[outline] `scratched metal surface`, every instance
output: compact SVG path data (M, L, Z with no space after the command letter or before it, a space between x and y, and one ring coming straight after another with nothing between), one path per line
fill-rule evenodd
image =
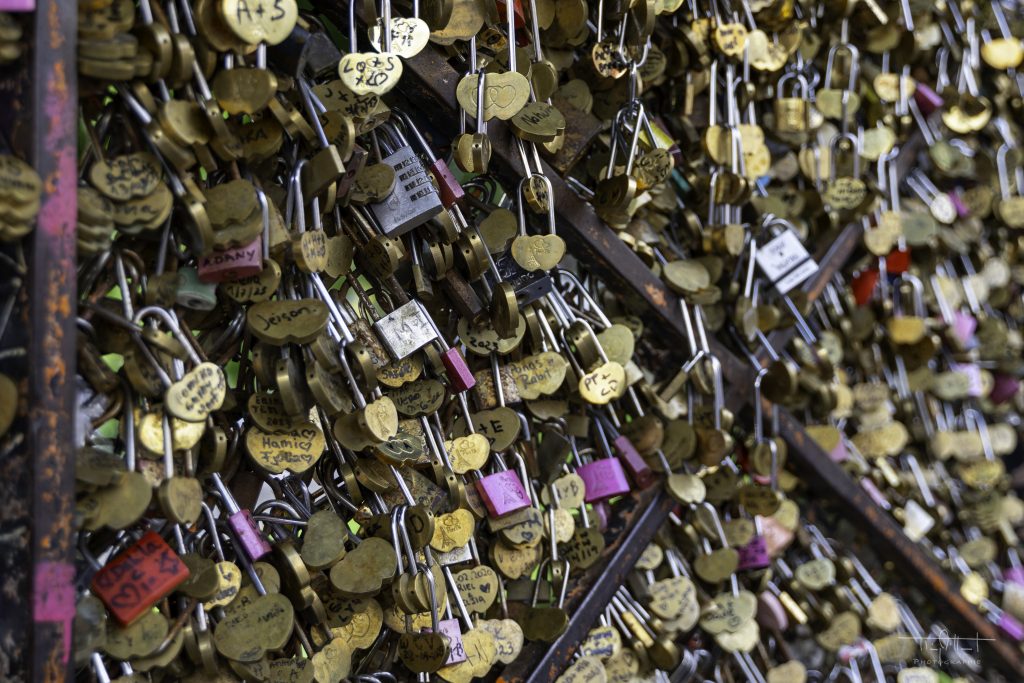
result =
M66 681L74 603L73 528L74 492L73 459L76 284L75 280L76 146L77 84L75 70L76 4L67 0L38 0L36 15L23 15L28 54L0 74L0 128L17 153L35 166L44 183L38 224L22 255L15 246L4 251L28 267L24 273L11 260L0 260L0 315L12 291L16 290L18 307L0 339L0 369L18 382L21 401L15 426L0 443L0 681Z

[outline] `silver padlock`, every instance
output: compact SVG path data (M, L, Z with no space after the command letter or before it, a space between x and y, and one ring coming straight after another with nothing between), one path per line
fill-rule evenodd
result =
M436 339L437 334L428 315L415 299L401 306L374 323L373 326L392 359L397 361L403 359Z
M440 196L421 160L396 127L383 125L377 131L386 131L387 135L379 135L383 143L390 138L390 154L382 161L392 166L396 175L396 182L393 192L382 202L368 205L382 233L391 237L400 236L425 223L443 210Z

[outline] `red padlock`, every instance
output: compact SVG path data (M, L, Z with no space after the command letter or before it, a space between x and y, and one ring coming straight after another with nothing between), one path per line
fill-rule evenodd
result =
M473 375L459 349L455 348L447 348L441 355L441 360L448 378L451 390L456 393L467 391L475 386L476 382L474 375Z
M96 573L90 585L92 591L105 605L122 626L126 626L146 612L188 578L189 570L167 543L155 532L151 530L145 533L139 541L120 553Z

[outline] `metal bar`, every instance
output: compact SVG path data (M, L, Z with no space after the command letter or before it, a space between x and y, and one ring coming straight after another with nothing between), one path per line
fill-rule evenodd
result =
M781 435L789 445L790 461L796 463L812 482L823 485L832 501L852 517L860 528L871 532L870 540L881 556L890 561L913 585L936 603L943 620L949 621L957 633L976 635L988 654L992 655L997 668L1011 676L1011 680L1024 680L1024 663L1018 650L1001 636L995 625L987 621L960 593L957 587L943 570L904 534L903 530L887 512L878 507L865 491L809 437L797 419L785 409L779 409Z
M43 193L37 226L29 243L28 359L29 422L27 439L32 465L31 551L32 556L29 681L66 681L75 609L74 574L74 461L76 334L77 293L76 288L77 105L76 40L77 5L69 0L37 0L33 43L32 86L32 162L43 181Z
M604 551L602 560L592 566L576 581L566 599L564 607L571 616L567 630L551 644L537 641L527 644L518 658L506 667L498 679L499 683L538 683L555 681L570 663L577 648L609 603L616 589L622 584L643 551L652 540L675 505L673 499L665 493L659 482L633 496L634 503L626 509L623 501L619 503L618 513L604 537L613 539Z

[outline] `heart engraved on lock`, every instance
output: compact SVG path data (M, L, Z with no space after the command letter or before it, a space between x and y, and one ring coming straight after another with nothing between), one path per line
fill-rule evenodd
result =
M446 553L464 545L473 537L475 527L473 514L468 510L460 508L451 513L439 515L435 521L434 532L429 545L439 552Z
M605 539L599 530L594 527L578 527L575 532L572 539L560 550L570 562L574 568L587 569L599 560L606 545Z
M453 471L457 474L465 474L473 470L478 470L485 466L490 456L490 445L486 437L481 434L474 433L465 436L457 437L448 444L447 448Z
M165 403L167 410L172 416L190 422L204 422L211 412L220 408L226 396L227 384L222 369L211 362L202 362L169 387L165 397Z
M818 558L798 566L793 574L802 585L811 590L818 591L835 584L836 574L835 564L827 558Z
M742 624L735 632L724 632L716 635L715 640L722 648L728 652L750 652L755 646L759 639L759 628L757 622L752 619Z
M405 383L398 388L388 392L388 396L393 402L398 413L407 417L417 417L431 414L437 410L443 401L445 394L444 386L440 381L433 379L423 379Z
M834 617L826 630L816 635L816 639L823 648L831 652L838 652L841 647L854 644L861 634L861 623L859 617L853 612L847 612L841 613Z
M656 615L663 619L676 620L684 616L696 623L699 616L699 607L696 596L696 588L692 580L683 576L662 579L649 585L651 599L649 605L650 610Z
M743 590L737 596L730 593L721 593L715 596L712 603L704 610L700 620L701 626L711 634L716 635L725 632L735 632L745 623L753 620L757 611L757 598L753 593Z
M369 53L350 53L343 56L338 65L338 73L343 84L352 92L358 95L365 95L369 94L384 95L396 86L402 76L403 68L401 60L395 55L388 53L375 54Z
M390 48L391 52L405 59L412 58L421 52L428 42L430 37L430 29L422 19L417 18L393 17L390 24L391 40ZM369 28L369 40L375 49L381 50L381 26L375 25Z
M557 493L560 507L567 509L580 507L583 503L586 493L586 486L582 477L578 474L573 472L558 478L553 483ZM547 486L541 492L541 500L546 505L550 505L550 494Z
M450 647L448 637L440 633L404 633L399 637L398 655L402 662L411 670L418 673L433 673L442 667L450 654Z
M515 411L506 407L500 407L495 409L476 412L471 415L475 431L489 440L491 451L500 452L510 447L518 437L522 426ZM455 429L461 429L464 433L467 431L465 423L460 421Z
M609 625L592 628L580 645L579 650L584 657L594 657L605 660L617 654L622 649L622 640L617 628Z
M166 636L169 626L167 619L160 612L153 611L146 614L126 628L120 628L108 621L104 642L101 648L113 657L125 660L134 657L143 657L149 655L158 648Z
M341 560L331 568L330 579L334 588L344 595L352 597L370 597L380 592L384 581L389 580L394 576L397 566L397 556L394 548L388 541L375 537L371 537L364 540Z
M303 542L300 555L303 561L310 569L318 571L328 569L342 559L346 553L344 542L348 535L344 520L332 510L323 510L315 513L309 518L303 538Z
M256 426L250 427L245 436L246 450L257 465L268 472L278 475L286 470L297 474L306 471L316 463L323 453L325 446L325 438L320 428L307 420L301 425L269 434Z
M524 637L521 626L512 619L487 619L476 621L476 628L490 633L494 640L496 648L495 659L503 664L509 664L517 658L522 649L524 642Z
M314 654L311 658L313 672L313 679L318 683L339 683L344 679L348 677L351 671L351 662L352 654L351 643L342 637L335 637L319 651Z
M716 583L728 579L737 569L739 560L737 551L732 548L720 548L706 554L699 555L694 562L694 570L701 579L710 583Z
M103 194L113 200L122 202L135 198L145 197L153 193L161 182L162 173L159 161L151 154L144 152L138 152L96 162L90 169L88 175L90 183Z
M556 235L533 235L516 237L513 241L511 250L513 258L520 267L529 272L550 270L559 264L564 256L566 247L563 239Z
M485 84L484 109L484 118L488 121L494 118L508 120L515 116L527 103L530 93L529 83L525 76L517 72L504 72L496 74L487 74ZM461 78L456 89L456 97L462 107L468 112L477 113L477 100L479 76L475 73Z
M582 397L591 404L604 405L615 399L620 398L625 392L627 387L624 366L612 361L604 363L593 371L587 373L580 378L578 388Z
M214 643L219 653L228 659L244 662L258 661L268 650L277 650L284 646L293 631L294 611L290 600L282 594L268 594L256 598L246 605L233 611L216 625L214 632Z
M321 301L313 299L299 299L297 300L276 300L257 303L249 308L246 315L247 329L260 340L276 346L281 346L288 343L309 344L321 333L326 326L329 312L326 304Z
M484 564L476 567L462 570L454 575L455 585L462 597L469 612L482 614L486 612L498 597L500 580L494 570Z
M569 364L561 354L554 352L542 352L508 364L508 368L512 376L521 397L527 400L533 400L538 398L542 395L550 395L557 391L562 385Z

